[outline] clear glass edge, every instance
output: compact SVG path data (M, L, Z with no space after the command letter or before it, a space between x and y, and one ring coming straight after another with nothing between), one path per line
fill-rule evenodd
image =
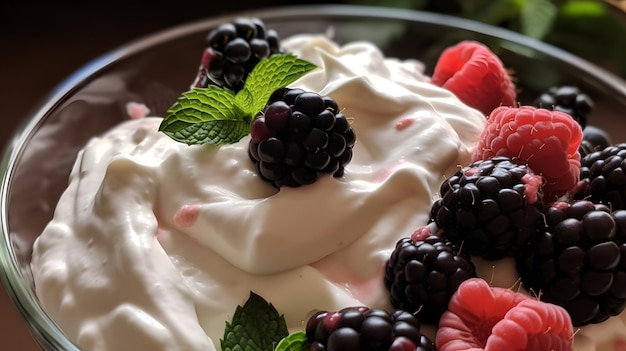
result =
M255 16L264 19L271 19L301 17L363 17L422 22L449 26L477 33L485 33L496 38L517 43L554 57L591 74L626 96L626 82L608 71L570 53L551 45L508 30L457 17L420 11L368 6L342 5L294 5L288 6L244 11L203 19L169 28L136 40L124 45L89 62L55 87L41 105L18 127L11 140L5 145L0 164L0 229L2 236L0 240L0 263L1 279L10 298L28 325L32 334L42 347L58 350L79 351L77 347L63 335L61 331L40 306L34 293L22 283L23 277L10 242L7 218L8 190L16 162L22 151L21 147L40 123L44 121L49 111L66 97L85 83L92 75L122 58L149 48L154 45L174 39L194 32L205 31L219 23L228 21L239 16Z

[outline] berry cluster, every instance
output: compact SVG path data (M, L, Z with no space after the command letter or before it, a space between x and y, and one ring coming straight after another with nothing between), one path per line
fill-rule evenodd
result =
M515 95L508 76L503 73L503 68L482 48L471 43L462 43L443 54L433 77L433 83L447 88L488 115L486 126L475 150L473 163L463 167L441 184L440 198L432 204L429 223L408 237L400 239L386 264L384 281L394 307L415 314L422 322L439 325L435 344L439 350L506 348L571 350L573 326L599 322L622 311L626 297L626 278L622 253L626 250L620 230L626 230L626 214L608 211L608 207L586 201L571 205L569 211L563 211L555 200L570 197L575 193L620 206L626 198L626 181L621 164L623 155L614 147L602 152L610 143L604 131L585 125L593 104L587 95L574 87L554 87L537 99L537 103L550 109L528 106L515 107L507 98ZM472 261L475 256L494 261L508 256L514 259L524 286L547 297L541 301L508 289L492 288L483 280L478 279ZM468 76L481 77L490 82L489 89L466 89L473 84ZM528 316L533 316L534 324L528 324Z
M264 112L257 116L251 125L251 140L249 144L249 155L256 166L261 177L278 188L282 186L296 187L313 183L323 174L330 174L335 177L343 176L344 168L352 159L352 149L356 141L356 136L352 127L346 117L341 113L337 104L332 98L299 89L279 89L270 98Z
M309 319L306 326L306 337L311 344L309 350L314 351L358 351L362 350L397 351L409 350L422 351L436 351L433 342L420 332L420 321L412 314L400 310L390 313L381 309L371 309L367 307L349 307L335 312L323 311L318 312Z
M206 87L210 84L228 88L236 92L242 88L246 78L260 60L280 52L280 44L277 32L272 29L267 29L262 21L257 18L242 18L236 18L233 22L221 24L210 32L207 37L208 44L202 56L200 67L194 86L199 87Z
M626 144L612 145L604 130L586 124L593 105L591 99L577 88L570 86L550 88L535 101L536 106L493 106L475 150L473 162L463 167L441 184L440 198L432 204L429 224L398 242L386 265L384 281L393 306L414 313L422 322L439 324L436 341L439 350L486 348L496 342L526 342L525 349L534 349L540 345L556 350L571 350L572 328L601 322L622 312L626 306L626 167ZM495 261L508 256L515 261L522 286L540 297L539 301L506 289L475 287L486 282L476 278L473 262L474 256ZM473 69L477 64L461 64L449 58L439 63L450 67L439 69L441 79L442 72ZM462 50L454 54L455 60L470 62L476 59L469 47L469 57L464 59ZM532 326L517 317L532 315L541 323ZM474 325L478 319L468 318L474 313L490 325ZM506 299L499 301L487 301L495 296ZM478 101L485 97L476 92Z

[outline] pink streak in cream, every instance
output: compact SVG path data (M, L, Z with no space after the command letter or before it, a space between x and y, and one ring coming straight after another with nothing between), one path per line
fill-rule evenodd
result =
M187 228L193 226L197 220L199 215L200 205L183 205L174 215L173 220L175 225L180 228Z
M405 117L396 122L395 126L396 130L401 131L407 128L412 125L415 120L415 117L408 116L410 117Z

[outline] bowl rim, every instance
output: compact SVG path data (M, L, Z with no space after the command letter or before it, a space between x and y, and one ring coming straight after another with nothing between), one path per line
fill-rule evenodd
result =
M131 41L97 57L81 67L52 89L33 112L26 116L5 145L0 165L0 278L12 302L26 323L36 341L42 346L56 350L80 350L62 332L38 303L35 293L23 284L23 275L16 258L9 234L7 217L8 195L16 164L23 151L23 147L31 135L53 110L68 96L85 85L92 77L102 70L126 57L139 53L152 47L194 33L207 30L219 24L241 16L254 16L266 20L327 17L332 18L365 18L411 22L419 22L441 26L447 26L475 33L483 33L495 38L519 44L563 61L572 66L588 72L611 88L626 96L626 82L612 73L588 61L557 47L506 29L455 16L422 11L377 6L321 4L323 5L293 5L246 10L204 18L166 28Z

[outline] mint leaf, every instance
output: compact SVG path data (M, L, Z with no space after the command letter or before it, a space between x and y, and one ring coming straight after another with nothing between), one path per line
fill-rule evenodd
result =
M295 56L291 54L276 54L260 61L246 79L243 89L237 93L236 97L237 103L247 114L254 115L263 109L272 93L277 89L285 87L294 82L308 72L316 68L316 65L304 60L299 59Z
M276 347L275 351L309 351L310 343L307 338L305 332L300 331L290 334L281 340Z
M239 140L249 132L249 121L240 107L236 105L232 91L213 86L206 88L195 88L182 94L174 104L167 112L166 116L160 124L159 129L174 140L191 145L209 143L218 144L233 143Z
M232 321L225 326L224 338L220 341L222 351L273 351L279 341L287 336L288 332L285 320L283 315L279 315L273 305L267 302L257 294L250 292L250 296L244 305L236 308Z
M291 54L279 54L261 60L249 74L242 90L235 95L231 90L211 85L206 88L195 88L182 94L168 111L158 130L175 140L190 145L210 143L218 145L237 142L249 133L252 121L256 114L263 110L268 99L275 90L285 87L317 66L304 60L299 59Z

